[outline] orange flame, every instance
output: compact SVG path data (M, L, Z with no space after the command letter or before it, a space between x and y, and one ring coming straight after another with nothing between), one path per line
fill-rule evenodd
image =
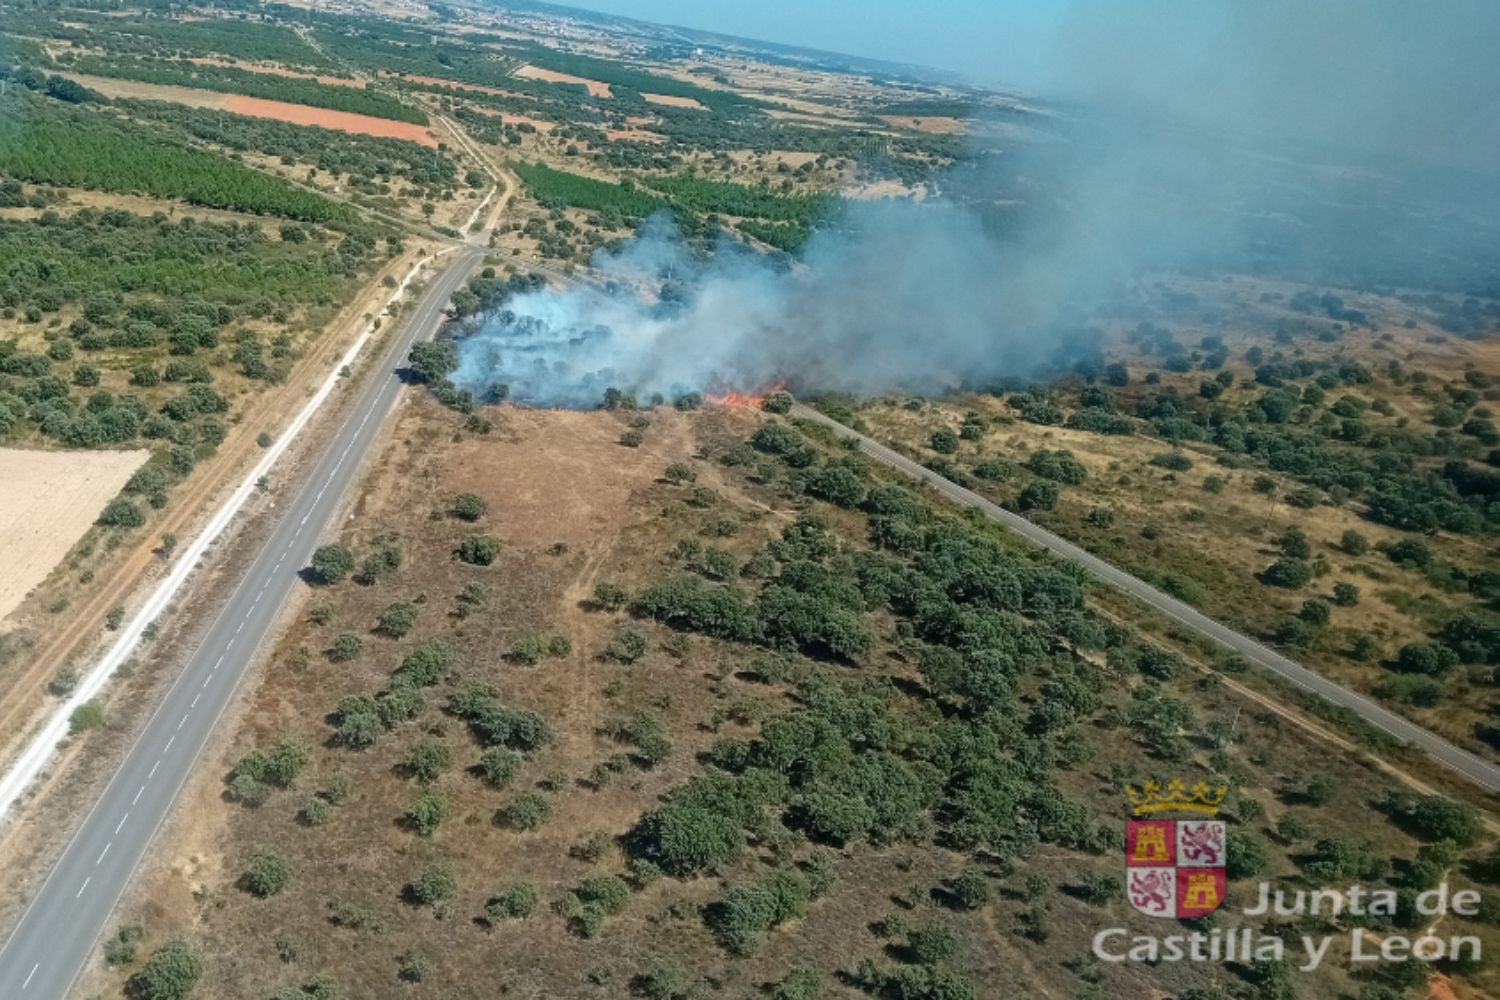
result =
M728 389L721 391L709 391L704 394L705 405L724 409L760 410L767 397L785 388L785 382L778 382L768 387L754 392L744 392Z

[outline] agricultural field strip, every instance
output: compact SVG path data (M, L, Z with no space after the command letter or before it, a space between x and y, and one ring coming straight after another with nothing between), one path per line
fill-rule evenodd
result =
M258 479L267 475L339 382L341 369L353 363L373 333L373 320L334 366L326 380L211 519L205 528L186 548L157 587L100 660L87 670L74 691L66 699L0 779L0 821L9 815L10 809L51 760L59 742L68 735L69 717L75 708L97 696L112 675L130 656L141 640L143 631L160 617L212 544L255 491ZM387 299L387 306L401 296L425 262L417 262Z
M0 550L7 573L0 581L0 620L11 613L37 584L42 583L92 524L99 510L124 486L133 472L150 458L150 451L139 449L77 453L19 449L0 449L8 475L0 483L0 520L15 525ZM67 496L68 503L58 504L58 496Z
M424 237L450 245L458 242L451 236L440 232L430 226L364 204L345 195L322 189L292 177L280 175L252 164L242 164L245 168L275 179L300 190L364 214L367 218L377 220L403 230L416 233ZM211 142L192 137L182 141L183 148L222 157L223 151Z
M1395 738L1415 747L1487 792L1500 791L1500 768L1394 713L1225 626L1141 580L1060 537L958 485L885 446L800 403L791 410L794 415L832 428L840 435L857 440L861 452L907 476L927 484L954 501L977 510L1060 557L1079 564L1098 579L1147 604L1171 618L1334 705L1352 711L1369 724Z
M434 278L402 331L385 351L357 401L317 465L285 507L281 517L200 644L191 656L26 910L0 954L0 996L64 997L86 963L115 905L170 810L264 640L270 634L316 542L328 526L403 386L394 368L415 340L432 333L449 298L483 258L480 249L465 248ZM103 895L107 905L91 903Z

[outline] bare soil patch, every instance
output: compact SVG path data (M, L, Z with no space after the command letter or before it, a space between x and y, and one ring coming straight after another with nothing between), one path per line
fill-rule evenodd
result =
M851 110L820 101L809 100L779 92L769 93L761 93L749 90L738 91L743 96L772 103L793 112L824 119L847 119L853 116ZM848 124L846 120L839 124Z
M861 200L878 200L884 198L902 198L913 197L919 200L925 199L927 191L925 184L910 186L898 180L890 179L845 186L840 192L843 197Z
M87 208L97 211L120 210L147 216L160 212L170 215L189 214L202 221L257 226L270 237L276 235L281 221L268 217L207 207L176 199L82 189L67 189L65 201L40 208L25 206L0 209L0 218L34 219L51 210L65 217L81 209ZM21 334L30 325L16 324L4 337ZM273 165L280 167L278 160Z
M825 116L798 111L771 108L765 112L767 116L780 120L796 122L812 126L826 128L847 128L849 124L847 121Z
M883 121L898 127L936 134L958 134L964 132L966 128L965 121L951 117L926 117L885 115L880 117Z
M107 97L164 101L195 107L223 109L232 95L199 89L148 83L64 72L63 75Z
M531 65L526 65L515 70L514 75L521 78L557 83L580 84L586 86L590 95L597 97L611 97L612 93L609 84L567 74L544 69Z
M699 109L704 109L704 105L695 99L686 97L648 93L643 92L641 96L646 102L666 106Z
M509 90L478 84L416 74L398 73L382 70L377 74L383 78L394 78L434 86L445 87L471 91L497 96L524 98L525 95Z
M641 129L616 129L606 131L606 136L609 141L626 141L659 142L663 141L663 137L659 134Z
M0 539L0 565L6 568L0 576L0 619L19 605L31 588L42 581L92 523L111 497L115 496L134 471L150 457L150 451L40 451L0 449L0 465L6 472L0 479L0 522L11 527Z
M301 125L311 125L360 134L408 140L425 146L436 147L437 141L426 127L377 117L232 94L222 106L225 111L249 116L274 119Z
M816 161L821 154L809 151L774 150L763 152L746 149L730 151L729 156L738 163L758 163L777 164L784 163L791 168L796 168Z

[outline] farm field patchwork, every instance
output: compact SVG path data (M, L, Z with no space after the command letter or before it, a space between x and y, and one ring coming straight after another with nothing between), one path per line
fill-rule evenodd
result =
M221 106L228 112L256 117L268 118L293 124L313 126L385 138L401 139L436 149L438 142L426 126L366 115L240 95L229 95Z

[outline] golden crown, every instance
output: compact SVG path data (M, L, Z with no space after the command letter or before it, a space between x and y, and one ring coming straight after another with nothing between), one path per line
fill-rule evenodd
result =
M1189 786L1180 779L1172 779L1164 785L1152 778L1139 787L1127 785L1124 790L1137 816L1168 811L1185 811L1212 814L1216 813L1229 792L1229 785L1211 786L1205 781L1200 780Z

